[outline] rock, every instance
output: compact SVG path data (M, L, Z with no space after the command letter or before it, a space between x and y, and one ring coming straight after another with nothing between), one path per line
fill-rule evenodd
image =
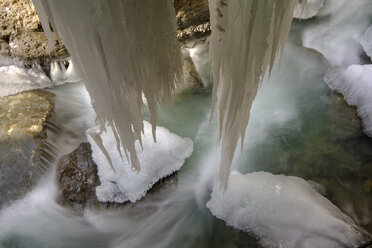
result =
M100 204L95 195L95 187L100 184L97 172L97 167L92 158L92 151L89 143L81 143L74 151L69 154L63 156L58 162L56 175L58 184L61 190L61 203L64 205L68 205L77 210L81 210L88 206L95 206L99 207Z
M9 48L10 46L10 54L19 58L26 62L35 62L44 65L49 64L52 59L59 58L65 58L69 56L68 52L61 40L56 39L55 45L51 52L48 52L48 41L44 33L45 32L29 32L27 31L10 37Z
M176 13L176 18L178 27L177 34L179 41L185 44L189 41L204 38L210 35L210 26L209 22L210 18L208 0L175 0L174 5Z
M64 58L69 55L67 50L60 39L56 39L54 49L50 52L48 52L48 42L43 31L38 17L31 0L28 4L28 0L0 0L0 53L20 58L28 63L49 64L52 58ZM4 45L8 42L8 46Z
M183 61L183 72L184 78L183 82L185 82L176 90L179 91L188 88L192 87L199 88L203 88L203 83L198 72L197 72L194 64L191 58L192 57L185 57Z
M48 43L37 15L34 7L32 1L22 0L0 0L0 54L4 54L18 57L24 60L29 64L35 62L47 68L51 59L62 59L70 55L64 46L61 39L56 39L56 46L50 54L47 49ZM174 5L176 12L176 18L178 26L177 35L178 39L184 45L191 41L205 38L210 35L209 12L208 0L175 0Z
M123 203L123 204L108 202L99 202L95 193L95 188L100 185L97 166L93 160L91 146L89 143L82 143L74 151L69 154L62 156L57 165L56 177L61 193L59 201L62 205L69 206L78 213L82 213L85 208L94 209L101 209L125 207L132 207L136 204L128 203ZM177 172L156 183L153 187L140 202L152 199L159 194L166 192L176 186L177 182Z
M12 35L17 34L24 31L33 31L40 30L41 26L37 15L31 1L29 5L26 0L0 0L0 38L8 37Z
M209 12L208 0L175 0L174 5L176 13L176 18L179 30L185 29L191 26L195 26L204 23L209 22L210 17Z
M177 37L180 42L185 45L189 42L192 41L202 39L210 35L211 32L210 27L210 23L208 22L206 23L194 26L191 26L185 29L177 31Z
M52 113L54 106L51 100L53 94L37 90L20 93L15 95L4 97L0 97L0 206L17 199L24 195L30 190L41 173L45 170L51 155L47 148L46 140L45 121Z
M1 39L0 40L0 55L4 55L9 56L10 54L10 49L8 41Z

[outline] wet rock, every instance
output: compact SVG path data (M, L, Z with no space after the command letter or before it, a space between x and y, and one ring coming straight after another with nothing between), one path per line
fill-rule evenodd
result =
M0 206L17 199L24 195L32 188L39 176L46 168L48 162L53 156L45 141L46 140L45 121L52 113L54 106L51 100L53 94L37 90L20 93L12 96L0 97Z
M37 15L31 1L29 5L26 0L0 0L0 38L8 37L25 31L33 31L40 30L41 26Z
M56 177L61 190L61 204L68 205L78 210L81 210L87 206L99 206L100 204L95 195L95 187L100 184L97 172L97 167L92 158L92 151L89 143L81 143L78 148L69 154L62 156L58 163Z
M9 42L3 39L0 39L0 55L4 55L9 56L10 54L10 48L8 43Z
M178 26L180 30L188 28L188 27L198 25L204 23L209 22L210 16L209 11L208 0L175 0L174 5L176 12L176 18Z
M71 207L74 210L81 214L85 208L94 209L101 209L127 207L132 207L136 204L128 203L124 203L122 204L110 202L99 202L95 193L95 187L101 185L97 173L98 173L97 166L93 160L91 146L89 143L82 143L74 151L69 154L63 156L58 162L57 167L56 178L61 192L59 200L60 204ZM175 173L163 179L162 179L154 185L152 189L148 191L146 195L140 202L152 199L160 194L167 192L176 186L177 182L177 174Z
M48 41L44 33L45 32L23 32L14 36L10 37L9 48L10 46L10 54L19 58L26 62L30 63L35 62L39 64L49 64L52 59L59 58L65 58L69 56L68 52L61 40L56 39L55 45L51 52L48 52Z
M210 20L209 8L207 0L175 0L174 5L176 13L176 17L178 28L177 32L177 36L178 40L184 44L190 41L201 39L207 37L211 33L209 20Z
M192 57L185 57L183 61L183 70L184 80L184 84L182 84L180 88L176 89L178 90L188 88L190 87L203 88L203 83L198 72L197 72L194 64L191 58Z
M201 25L192 26L182 30L177 31L177 37L180 42L185 45L187 45L190 41L192 42L196 40L202 39L210 35L211 32L210 27L210 23L208 22L209 23L199 24Z
M0 0L0 53L18 57L24 60L28 63L49 64L51 59L54 58L66 57L69 55L67 50L60 39L56 39L54 49L50 52L48 52L48 42L43 31L38 17L34 7L32 1L22 0Z

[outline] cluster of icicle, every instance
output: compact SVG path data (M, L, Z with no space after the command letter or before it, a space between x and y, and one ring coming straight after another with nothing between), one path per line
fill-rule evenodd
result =
M219 139L222 143L220 175L221 185L226 190L231 165L239 138L243 147L245 132L249 119L251 106L263 77L267 71L271 72L277 53L283 51L293 17L293 12L298 0L235 0L231 1L221 0L209 0L209 6L211 13L211 25L212 31L210 43L210 51L213 82L213 109L218 105Z
M97 114L102 132L107 124L113 129L119 152L121 143L128 159L128 151L130 155L130 160L133 170L140 170L140 167L134 144L137 139L141 142L141 133L144 127L141 111L144 106L142 95L146 97L151 114L152 133L155 141L155 133L158 105L162 100L169 101L176 84L180 81L182 70L182 57L179 44L176 38L176 25L175 12L172 1L160 0L156 1L118 0L113 1L93 0L65 0L61 1L35 0L33 1L51 47L53 46L53 34L50 29L49 23L61 38L69 51L91 97L93 106ZM90 133L92 137L110 162L109 154L103 145L99 133Z
M139 170L139 163L134 146L136 140L141 141L141 133L143 129L143 120L141 112L143 106L142 93L146 98L151 114L154 140L157 115L157 107L163 97L168 102L176 84L181 78L181 53L176 38L175 14L171 0L145 1L123 0L113 1L93 0L65 0L61 1L33 0L48 39L53 41L53 35L49 27L49 22L62 38L67 47L92 99L92 103L103 131L106 123L113 129L120 152L120 142L124 147L124 151L130 153L130 161L134 169ZM249 119L251 106L261 82L266 72L272 69L277 53L284 48L293 16L293 11L297 4L304 4L305 1L291 0L209 0L212 32L210 47L214 85L213 90L213 110L218 103L219 123L219 138L222 142L221 167L220 176L222 187L226 189L232 161L239 137L244 144L244 135ZM90 133L92 137L110 162L109 154L105 149L98 133Z

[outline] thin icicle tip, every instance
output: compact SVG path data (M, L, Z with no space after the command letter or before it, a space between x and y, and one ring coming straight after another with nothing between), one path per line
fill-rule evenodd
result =
M209 5L211 13L211 24L212 32L210 46L211 65L214 84L213 87L212 112L218 104L219 139L222 143L221 163L220 172L221 187L226 190L231 165L239 138L243 146L245 131L249 120L252 103L266 71L271 72L278 52L283 51L293 16L293 11L299 0L235 0L231 1L221 0L210 0Z

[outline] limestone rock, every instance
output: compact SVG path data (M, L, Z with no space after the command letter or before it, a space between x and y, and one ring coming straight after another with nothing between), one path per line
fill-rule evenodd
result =
M193 26L208 22L209 22L209 11L208 0L176 0L174 1L174 5L176 12L176 17L179 30L180 29L185 29L191 26Z
M0 38L8 37L15 34L19 33L23 31L33 31L40 30L41 26L37 15L31 1L29 5L26 0L0 0Z
M69 55L67 50L60 39L56 39L56 47L49 53L47 49L48 47L48 42L45 36L35 9L31 1L23 0L0 0L0 54L10 55L21 58L27 62L34 62L44 64L49 64L50 58L59 57L66 57Z
M46 140L45 122L49 115L52 113L54 106L50 99L54 96L50 93L36 90L20 93L15 95L4 97L0 97L0 206L18 198L22 196L29 191L46 167L51 155L47 147Z
M177 35L180 42L184 43L188 41L202 38L207 36L211 33L209 21L210 17L209 12L208 0L175 0L174 5L176 13L176 18L178 26Z
M51 52L48 52L48 41L44 33L45 32L29 32L27 31L10 37L9 48L10 46L10 53L14 56L18 57L26 61L37 61L38 64L49 63L51 58L60 58L68 56L68 52L61 40L57 40L54 47Z

